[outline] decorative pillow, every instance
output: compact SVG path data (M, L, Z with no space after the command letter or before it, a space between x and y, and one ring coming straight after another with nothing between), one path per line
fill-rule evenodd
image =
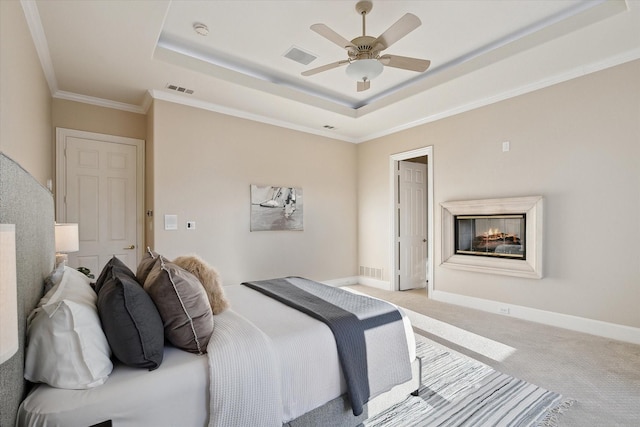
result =
M24 376L29 381L46 383L54 387L69 389L87 389L103 384L113 369L108 342L102 330L96 307L96 295L90 285L90 279L74 269L65 266L63 276L59 284L49 291L30 315L28 320L27 341Z
M159 256L160 261L154 265L143 286L155 303L163 321L165 336L174 346L195 353L201 354L206 353L206 348L213 331L213 314L204 289L196 277L192 274Z
M138 265L136 273L136 278L140 284L144 284L149 273L156 263L159 262L159 255L148 247L147 246L147 250Z
M193 274L201 283L205 290L214 315L218 314L228 308L229 304L225 297L223 287L217 271L198 256L194 255L177 257L173 263Z
M102 327L114 355L123 363L129 366L153 370L159 367L163 360L164 346L164 330L162 320L152 299L137 281L133 272L120 260L114 256L105 266L96 284L98 313L102 322Z

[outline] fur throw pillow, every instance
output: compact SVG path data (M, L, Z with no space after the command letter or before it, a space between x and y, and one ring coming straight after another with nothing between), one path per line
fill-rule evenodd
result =
M206 291L213 314L218 314L228 308L229 304L225 297L222 285L218 272L212 267L199 257L195 255L189 255L176 258L173 263L189 272L199 279Z

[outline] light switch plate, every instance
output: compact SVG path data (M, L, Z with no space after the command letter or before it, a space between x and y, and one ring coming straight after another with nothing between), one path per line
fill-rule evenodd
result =
M178 224L177 215L165 215L164 218L164 225L165 230L177 230L178 228Z

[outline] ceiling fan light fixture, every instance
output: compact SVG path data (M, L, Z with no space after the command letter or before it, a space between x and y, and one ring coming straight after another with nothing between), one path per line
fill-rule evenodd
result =
M358 81L364 81L371 80L378 76L382 73L384 66L376 59L361 59L351 62L346 69L346 74L350 77Z

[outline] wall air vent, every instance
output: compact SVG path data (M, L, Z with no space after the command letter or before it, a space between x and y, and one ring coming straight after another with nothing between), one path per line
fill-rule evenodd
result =
M308 52L306 52L299 48L294 46L292 46L284 55L284 57L288 58L300 64L307 65L314 61L318 57Z
M180 86L171 84L167 84L166 87L168 89L183 93L189 94L193 94L194 92L194 90L185 88Z

